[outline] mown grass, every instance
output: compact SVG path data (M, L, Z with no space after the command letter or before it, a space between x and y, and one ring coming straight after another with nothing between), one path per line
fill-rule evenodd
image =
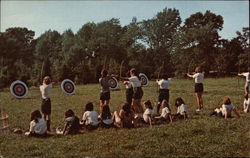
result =
M173 79L170 91L170 101L172 111L177 111L173 105L175 98L181 96L189 107L189 119L186 121L177 121L170 124L166 124L156 125L152 128L118 129L98 129L92 132L87 131L82 134L71 136L56 136L53 131L53 136L46 138L29 138L23 135L10 134L6 135L0 134L0 153L4 158L19 157L58 157L62 158L79 157L172 157L250 157L250 123L249 125L250 118L249 114L243 114L242 109L244 80L233 78L222 78L218 79L206 79L205 84L204 103L206 110L198 114L195 113L196 105L193 90L193 80L187 80ZM62 92L58 85L52 91L52 130L55 131L56 127L62 124L65 110L69 108L73 109L78 117L82 116L83 110L83 106L88 101L92 101L96 104L95 108L98 112L99 96L99 85L95 84L77 86L76 94L72 96L68 96ZM40 94L38 88L31 88L28 97L24 99L14 99L7 89L0 93L0 107L6 109L9 115L9 121L12 128L17 127L28 129L29 124L30 112L36 109L40 109ZM236 117L226 120L208 116L212 109L218 106L223 96L229 96L241 115L241 119ZM125 99L125 91L123 86L120 91L113 91L111 95L111 111L119 110ZM149 99L156 104L157 98L157 87L155 83L151 81L150 86L143 88L144 92L143 100Z

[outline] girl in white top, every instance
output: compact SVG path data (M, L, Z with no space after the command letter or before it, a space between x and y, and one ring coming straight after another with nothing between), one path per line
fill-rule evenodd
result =
M142 87L141 89L142 84L141 86L141 80L140 82L138 71L137 73L136 69L132 68L130 71L130 76L132 76L128 78L124 77L121 77L121 79L125 80L129 80L130 84L131 83L133 90L132 102L131 106L133 110L136 115L136 118L139 114L140 116L143 112L143 109L141 105L141 101L143 94Z
M180 98L177 98L175 102L175 106L177 107L177 112L175 116L177 116L177 118L182 119L187 119L188 106L186 105L185 104L182 98L178 97Z
M150 124L150 128L152 126L152 122L154 117L153 118L154 114L154 113L152 105L150 101L151 100L148 100L144 102L145 110L143 114L143 118L146 123Z
M42 136L47 134L47 127L45 119L43 118L39 110L36 110L31 113L31 119L29 132L26 132L25 135L32 136Z
M158 114L163 100L167 100L168 103L169 101L169 90L170 80L169 80L167 75L165 74L164 74L162 79L160 80L156 80L156 81L159 86L159 94L158 99L157 110L157 114Z
M234 105L233 105L228 97L225 97L224 96L223 100L222 104L223 103L221 108L217 108L213 110L215 111L211 113L211 117L213 115L221 117L224 117L226 119L229 117L233 116L231 114L233 110L235 114L239 117L240 117L240 116L236 110Z
M170 108L167 100L163 100L162 103L162 105L161 105L163 108L160 116L154 117L158 120L162 120L163 121L170 120L168 121L172 122L172 117Z
M93 110L93 104L92 102L88 102L85 107L85 113L83 114L81 123L89 130L96 129L98 126L99 125L98 116L97 112Z
M243 104L243 111L246 113L250 112L250 93L246 94L245 93L245 98Z
M246 72L244 73L240 73L237 75L241 76L245 76L246 77L245 88L245 93L249 93L250 81L250 72Z
M51 105L50 92L52 88L53 82L51 82L51 78L49 76L45 76L43 80L43 85L40 86L40 90L42 98L41 110L43 114L43 116L46 120L47 124L47 128L49 132L50 131L50 127L51 121L50 116L51 118Z
M202 72L202 70L200 66L198 66L197 68L196 66L195 73L194 75L187 74L187 76L195 79L195 89L196 99L198 107L199 108L195 111L199 112L203 107L203 101L202 96L204 89L203 84L204 76L204 72Z

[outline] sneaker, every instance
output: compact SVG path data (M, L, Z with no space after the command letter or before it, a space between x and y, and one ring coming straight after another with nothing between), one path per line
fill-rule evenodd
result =
M200 109L196 109L196 112L200 112L202 110Z

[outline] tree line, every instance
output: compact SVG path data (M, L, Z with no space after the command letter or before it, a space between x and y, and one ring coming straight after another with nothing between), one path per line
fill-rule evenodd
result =
M50 75L54 81L61 81L68 78L74 81L78 84L93 83L97 82L103 68L107 69L110 73L122 74L124 76L129 69L133 67L144 73L150 78L157 78L163 73L167 73L172 76L183 77L185 73L193 71L195 66L202 66L207 73L212 71L217 73L217 75L228 75L232 72L246 71L249 64L249 26L241 30L236 32L236 37L232 39L221 39L218 33L223 29L223 16L207 11L204 13L198 12L185 19L183 25L178 9L166 8L156 14L153 18L141 21L137 21L136 17L131 19L131 23L125 26L121 26L119 19L114 18L97 23L89 22L85 24L74 34L70 29L66 30L61 34L57 31L53 30L49 30L45 32L36 39L34 39L35 32L26 28L17 27L5 29L6 31L0 33L0 87L8 86L13 81L18 79L24 81L30 85L39 85L43 76Z

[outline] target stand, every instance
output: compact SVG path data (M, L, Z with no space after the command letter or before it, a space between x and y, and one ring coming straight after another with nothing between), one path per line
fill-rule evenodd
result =
M63 92L69 95L73 95L75 93L76 87L74 83L74 82L69 79L64 79L66 80L63 80L61 84L61 88Z
M28 92L28 88L26 84L23 82L19 80L12 82L11 86L10 87L10 91L12 95L16 98L20 99L21 98L25 98L23 97L27 96Z
M108 82L111 90L119 90L119 85L117 79L115 77L111 77L109 81Z
M141 81L142 86L148 86L149 82L148 77L143 73L141 73L140 72L139 77Z

